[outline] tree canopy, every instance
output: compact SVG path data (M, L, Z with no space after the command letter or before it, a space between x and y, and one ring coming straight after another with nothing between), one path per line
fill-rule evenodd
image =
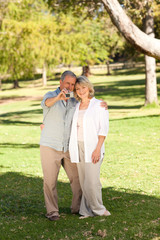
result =
M24 0L22 1L7 2L9 3L3 7L7 7L7 10L3 16L0 35L0 46L1 50L0 54L1 64L0 68L2 72L9 72L13 80L19 79L25 76L27 77L33 75L36 67L40 67L47 66L52 67L60 64L67 65L75 64L80 65L92 64L105 62L115 55L124 46L118 34L116 29L111 23L109 18L103 18L103 16L99 22L99 18L95 17L91 19L87 18L85 12L79 16L74 15L71 11L56 13L53 14L45 3L41 0Z
M116 0L81 0L83 1L75 0L47 0L48 4L52 7L54 11L67 11L68 7L75 10L77 14L82 11L83 8L88 9L88 15L93 14L97 14L101 12L101 9L105 8L109 15L113 23L128 42L129 42L139 51L150 56L160 59L160 40L149 36L139 29L126 14L124 10L122 5ZM147 0L150 1L152 0Z

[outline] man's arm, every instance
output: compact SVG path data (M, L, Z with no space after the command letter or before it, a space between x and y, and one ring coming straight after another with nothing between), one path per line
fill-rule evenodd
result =
M55 97L49 98L45 100L45 104L47 107L51 107L53 105L58 101L59 101L58 95Z
M70 98L66 98L65 94L67 93L66 89L62 89L62 91L56 96L51 98L47 98L45 101L45 105L48 107L50 107L54 105L57 101L62 100L66 100Z

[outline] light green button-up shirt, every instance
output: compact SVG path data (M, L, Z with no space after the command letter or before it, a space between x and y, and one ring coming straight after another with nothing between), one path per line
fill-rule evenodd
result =
M72 121L74 112L75 112L75 107L77 102L75 98L71 98L66 102L62 100L56 102L53 106L49 107L48 108L45 104L46 99L51 98L57 96L60 92L60 88L57 88L57 90L50 92L46 93L41 103L42 109L43 107L43 119L44 127L41 133L40 144L41 145L50 147L58 151L64 151L64 152L68 151L71 128Z

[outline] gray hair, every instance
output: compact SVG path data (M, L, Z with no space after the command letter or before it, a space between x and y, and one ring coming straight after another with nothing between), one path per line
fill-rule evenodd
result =
M61 76L61 78L62 82L63 82L66 76L70 76L71 77L77 78L75 74L71 71L67 70L68 71L63 72Z

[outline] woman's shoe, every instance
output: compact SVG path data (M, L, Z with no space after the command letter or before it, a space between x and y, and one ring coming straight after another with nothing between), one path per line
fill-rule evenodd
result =
M80 219L84 219L89 217L90 216L85 216L83 215L78 218Z
M110 216L112 214L107 210L106 210L103 215L104 216Z

